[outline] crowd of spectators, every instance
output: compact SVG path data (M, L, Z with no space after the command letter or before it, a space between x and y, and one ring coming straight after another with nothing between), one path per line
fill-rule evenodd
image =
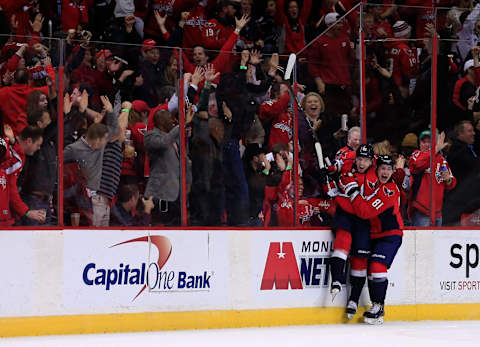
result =
M480 67L480 5L467 0L418 1L368 1L362 4L352 0L71 0L53 1L31 0L0 0L0 26L1 64L0 113L2 121L0 180L3 190L1 225L58 225L59 203L63 206L65 226L71 222L70 215L79 213L81 226L181 226L182 181L186 183L187 225L202 226L329 226L336 205L324 189L328 171L318 159L317 142L326 158L343 162L344 149L356 150L361 142L360 25L365 35L366 142L375 143L376 154L393 154L403 182L402 206L407 224L427 226L431 212L430 184L433 188L436 225L480 224L480 169L479 105ZM432 141L430 125L433 36L439 36L437 82L437 134L434 167L430 168ZM294 91L292 80L283 79L289 53L297 53ZM63 154L63 177L59 177L58 152ZM62 201L57 201L60 180L63 187ZM182 153L182 134L186 145ZM59 91L61 78L65 89Z

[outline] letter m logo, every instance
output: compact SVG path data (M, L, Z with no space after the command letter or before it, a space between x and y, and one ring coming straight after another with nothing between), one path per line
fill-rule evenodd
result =
M275 283L275 289L288 289L289 283L291 289L303 289L294 251L292 242L282 242L282 250L280 247L280 242L271 242L268 253L261 285L261 290L272 290Z

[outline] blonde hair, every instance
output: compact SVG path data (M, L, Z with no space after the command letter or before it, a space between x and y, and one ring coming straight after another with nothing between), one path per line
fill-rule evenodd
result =
M325 110L325 106L324 102L322 98L319 93L313 92L309 92L309 93L305 95L301 102L301 106L304 110L305 109L307 98L312 97L312 96L317 98L319 100L320 104L320 113L323 113Z
M373 149L375 154L380 155L390 155L392 154L390 148L390 142L387 140L385 140L381 142L378 142L372 145Z

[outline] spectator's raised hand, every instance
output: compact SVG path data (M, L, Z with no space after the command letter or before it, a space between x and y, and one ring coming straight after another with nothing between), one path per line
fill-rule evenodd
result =
M141 198L144 208L144 212L149 215L154 207L153 196L151 196L147 199L144 197Z
M438 137L436 144L436 153L438 153L445 148L448 144L448 142L445 142L445 132L442 132Z
M215 68L213 64L207 64L205 67L205 78L206 82L212 83L220 76L220 72L216 72Z
M250 56L250 52L247 50L243 50L241 53L241 61L240 65L242 66L246 66Z
M271 57L269 61L269 69L268 73L271 77L275 76L276 72L279 67L279 57L278 53L274 53Z
M406 160L406 159L401 153L397 158L395 162L395 168L397 169L401 169L405 168Z
M126 16L124 20L125 24L125 26L127 33L131 33L133 29L134 24L136 23L136 19L135 16L131 15L127 16Z
M52 66L52 62L50 57L48 56L46 57L45 58L43 62L43 64L46 68L48 66Z
M259 155L259 159L264 165L264 169L268 171L270 171L271 167L271 165L270 161L269 161L264 153L260 153Z
M185 115L185 123L186 125L191 123L193 119L195 111L194 113L194 111L193 104L190 104L187 109L187 111Z
M162 33L166 32L166 31L165 25L167 16L166 12L164 16L161 16L160 12L159 10L155 10L154 13L156 21L158 25L162 32Z
M201 81L203 81L205 74L205 72L203 68L199 66L196 66L195 70L192 76L192 84L198 86Z
M228 120L229 121L231 121L233 117L233 115L230 109L227 105L225 101L222 104L222 109L225 116Z
M66 114L70 113L72 107L72 103L73 104L70 96L67 92L64 97L64 104L63 108L64 114Z
M101 111L105 111L107 113L111 113L113 111L113 107L108 97L106 96L100 96L100 100L101 100L103 106L103 110Z
M262 56L262 54L257 50L252 50L252 52L250 54L250 63L254 65L258 65L259 64L263 61Z
M42 14L40 13L38 13L35 18L33 24L29 19L30 26L31 26L33 31L37 33L40 32L43 26L44 18Z
M4 134L8 139L10 143L14 143L15 142L15 138L13 130L10 125L6 124L4 124Z
M79 110L81 113L85 112L88 106L88 94L86 90L84 90L81 95L80 100L79 106Z
M236 30L241 31L246 24L250 21L250 17L245 15L244 15L239 19L238 20L235 16L236 28Z

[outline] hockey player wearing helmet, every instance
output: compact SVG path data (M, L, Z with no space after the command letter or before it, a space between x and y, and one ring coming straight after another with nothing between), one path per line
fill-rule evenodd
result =
M365 185L372 188L376 185L376 177L375 172L372 166L374 158L374 153L371 145L362 145L357 148L355 161L350 171L346 172L346 165L342 169L342 176L348 175L352 180L351 186L343 186L343 193L336 196L335 200L337 204L337 208L333 226L336 233L336 238L334 244L334 250L330 259L330 268L332 280L331 291L332 301L342 288L345 283L345 266L349 253L352 267L350 279L355 283L363 280L363 284L357 284L363 286L365 275L355 272L355 264L365 262L369 254L369 235L370 225L368 220L362 220L355 215L353 210L347 193L353 186L353 181L358 185ZM354 280L356 275L359 275L359 281ZM355 301L356 294L353 293Z
M400 192L396 184L391 178L394 171L394 161L389 155L380 155L376 161L376 167L377 185L372 195L366 196L360 193L364 189L350 176L342 176L340 185L350 187L346 193L350 198L353 211L357 217L370 222L370 253L368 259L368 286L372 307L363 314L365 322L371 324L382 324L384 316L384 304L388 285L387 270L391 265L402 242L403 230L403 223L399 209L400 203ZM347 305L347 315L351 318L356 312L362 284L359 288L357 300L353 300L351 296ZM367 262L364 262L356 275L367 275ZM354 288L352 284L352 293Z

